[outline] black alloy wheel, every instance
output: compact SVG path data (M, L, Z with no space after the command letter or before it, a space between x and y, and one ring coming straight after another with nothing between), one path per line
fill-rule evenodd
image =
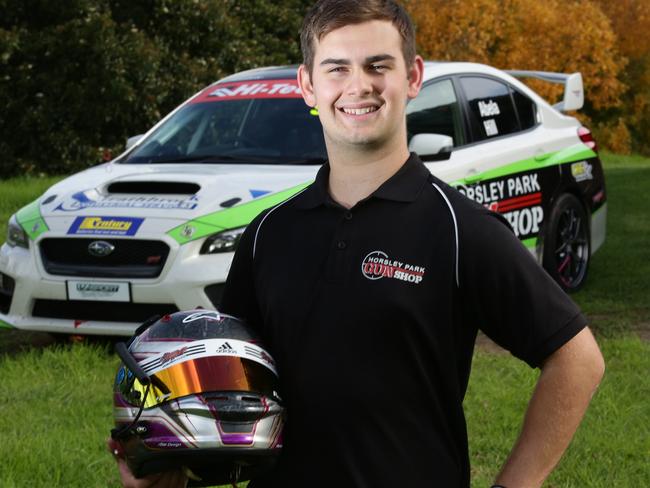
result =
M590 230L586 212L580 201L573 194L563 194L558 199L550 214L544 241L544 248L543 265L547 271L566 292L575 292L582 287L586 280L590 256Z

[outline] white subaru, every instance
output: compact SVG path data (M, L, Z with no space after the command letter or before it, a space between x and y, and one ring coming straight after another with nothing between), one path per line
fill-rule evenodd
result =
M273 67L242 72L219 81L194 95L138 139L132 138L126 151L114 160L66 178L10 218L6 243L0 248L0 326L43 331L81 334L130 335L138 324L151 316L180 310L217 307L239 236L250 221L261 211L289 197L311 182L327 155L317 111L304 105L296 81L296 67ZM590 257L605 240L606 198L603 170L591 132L562 111L579 109L584 101L581 74L505 72L481 64L428 62L425 66L425 83L419 96L407 105L409 148L421 155L430 171L475 201L504 214L523 243L568 292L584 284ZM515 77L532 76L565 84L564 100L553 107Z

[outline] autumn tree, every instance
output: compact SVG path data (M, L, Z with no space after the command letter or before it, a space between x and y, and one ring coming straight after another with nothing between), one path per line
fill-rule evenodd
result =
M416 24L419 51L428 59L481 62L505 69L541 70L570 73L580 70L584 80L586 96L585 108L579 115L583 120L596 119L600 113L619 106L625 86L619 79L627 61L618 49L616 36L607 17L596 4L589 0L547 0L543 2L536 0L411 0L406 3ZM538 93L554 103L562 92L562 87L532 80L527 81Z
M300 58L298 37L301 19L310 0L173 0L64 0L57 2L42 0L0 0L0 107L0 177L36 172L68 173L98 162L107 147L115 153L123 147L126 137L144 132L162 116L201 87L235 71L264 65L297 62Z
M622 80L628 88L622 97L622 103L618 111L612 113L609 120L603 122L604 127L614 127L608 134L612 140L609 145L614 145L620 138L617 134L616 128L622 126L631 133L634 149L650 155L650 2L646 0L619 0L615 1L595 0L610 20L618 39L618 47L620 51L629 61L622 75Z

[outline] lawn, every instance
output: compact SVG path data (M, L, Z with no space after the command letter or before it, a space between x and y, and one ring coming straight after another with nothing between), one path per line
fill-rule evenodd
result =
M650 329L650 295L648 290L650 283L650 217L648 192L650 188L650 159L636 156L624 156L605 154L603 159L605 166L608 201L607 237L604 245L593 257L586 286L578 293L573 296L590 318L595 329L602 335L611 336L623 330L633 330L646 334Z
M596 332L607 362L605 378L570 448L545 486L568 487L650 486L650 379L650 345L647 341L650 324L648 293L650 270L650 217L645 190L650 187L650 159L604 154L608 192L608 233L605 245L593 258L588 285L574 297L584 310ZM26 342L20 333L0 331L0 431L3 437L0 446L0 487L96 487L119 486L113 460L105 451L104 441L111 426L111 396L112 378L118 363L108 344L95 340L74 344L54 344L21 348ZM516 437L526 403L539 373L505 354L480 349L476 353L468 392L465 402L470 440L473 487L489 486ZM0 182L0 232L4 235L9 215L41 194L55 179L18 179Z

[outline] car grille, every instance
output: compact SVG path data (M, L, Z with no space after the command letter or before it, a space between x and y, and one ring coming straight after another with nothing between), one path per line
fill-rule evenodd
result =
M159 276L163 268L169 253L169 246L162 241L121 239L81 238L46 238L40 242L40 251L45 269L49 274L55 275L89 277L134 278L153 278ZM107 256L99 257L91 255L88 250L88 246L94 241L104 241L115 247L114 251Z
M8 314L11 304L13 296L15 285L14 279L7 275L0 273L0 312L4 314Z
M104 302L100 301L66 300L56 300L36 299L34 305L32 315L36 317L78 320L92 320L118 322L142 322L155 315L162 315L177 312L178 308L173 304L129 303Z

